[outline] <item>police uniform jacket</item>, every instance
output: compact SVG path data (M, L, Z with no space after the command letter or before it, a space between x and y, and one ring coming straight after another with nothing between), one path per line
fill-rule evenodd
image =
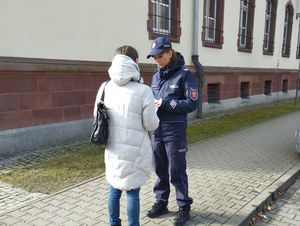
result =
M187 114L195 110L198 103L198 88L194 76L184 65L185 64L183 56L179 53L177 53L177 60L171 63L164 68L159 69L154 73L151 86L155 99L162 99L162 103L157 112L160 122L159 126L153 133L155 141L172 141L180 139L186 140Z
M150 87L139 82L140 78L140 74L138 66L132 59L124 55L118 54L114 58L108 72L111 79L107 84L105 88L105 96L104 103L108 109L109 118L109 133L108 142L105 149L105 170L106 178L110 185L121 190L129 190L138 188L146 182L152 171L152 153L151 144L148 132L157 128L159 123L154 103L154 97ZM100 100L103 88L103 83L97 95L94 112L94 117L96 114L96 108L97 104Z

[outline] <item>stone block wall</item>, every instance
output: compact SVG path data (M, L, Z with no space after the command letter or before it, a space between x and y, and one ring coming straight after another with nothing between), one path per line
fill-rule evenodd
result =
M92 111L97 91L101 83L109 78L107 72L111 62L54 60L25 58L0 57L0 131L33 126L92 118ZM240 97L240 83L246 81L250 83L250 96L255 95L260 95L264 93L264 80L272 80L272 92L280 92L283 80L288 78L288 89L295 90L298 70L289 70L238 68L205 67L205 83L203 89L203 103L207 102L207 84L212 83L220 83L220 101ZM151 85L152 74L156 67L155 65L144 64L140 64L141 71L146 84ZM194 72L193 66L189 68Z
M0 130L4 130L50 123L91 118L93 105L98 88L102 81L108 79L107 70L109 63L85 62L61 61L32 59L10 58L2 58L0 61Z

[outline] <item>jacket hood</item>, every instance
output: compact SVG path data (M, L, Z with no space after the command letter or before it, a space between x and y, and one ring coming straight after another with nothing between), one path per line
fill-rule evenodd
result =
M140 75L140 70L137 64L129 57L125 55L119 54L118 54L114 56L112 63L108 71L109 75L109 76L113 82L120 86L124 85L130 81L132 80L137 81L139 81L141 76Z

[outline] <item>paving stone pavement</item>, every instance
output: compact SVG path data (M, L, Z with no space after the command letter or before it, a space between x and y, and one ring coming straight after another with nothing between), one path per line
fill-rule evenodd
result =
M261 217L261 219L254 226L276 226L280 225L285 226L300 226L300 176L297 180L286 192L282 194L281 198L280 198L270 205L270 210L266 210Z
M295 143L294 132L300 125L300 111L270 121L261 123L251 127L213 139L189 145L188 160L189 191L194 200L191 213L192 219L185 225L189 226L194 225L248 225L247 220L272 191L278 189L285 181L300 172L300 156L295 150ZM4 209L0 214L0 226L9 225L18 225L22 226L33 225L39 226L52 225L74 226L79 225L108 225L107 208L108 185L103 176L94 179L62 191L55 194L33 200L20 207ZM155 181L154 173L150 179L141 189L141 225L150 226L158 225L163 226L172 225L172 220L177 210L174 188L172 188L169 204L170 214L157 219L151 219L146 216L147 210L152 206L154 199L152 188ZM123 194L121 202L121 216L123 224L127 226L126 207L126 195ZM291 214L299 209L299 191L298 186L295 199L287 212ZM3 192L0 185L0 198ZM2 203L1 197L1 205L7 205ZM299 213L296 219L298 221Z

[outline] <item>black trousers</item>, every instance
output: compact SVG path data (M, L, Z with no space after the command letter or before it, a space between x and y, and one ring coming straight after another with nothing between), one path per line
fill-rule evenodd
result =
M170 191L170 182L175 187L176 193L176 198L178 206L190 205L194 201L188 195L188 178L186 172L186 158L187 146L185 141L181 140L177 141L152 141L153 154L153 158L157 180L154 187L154 191L157 201L161 201L168 202Z

